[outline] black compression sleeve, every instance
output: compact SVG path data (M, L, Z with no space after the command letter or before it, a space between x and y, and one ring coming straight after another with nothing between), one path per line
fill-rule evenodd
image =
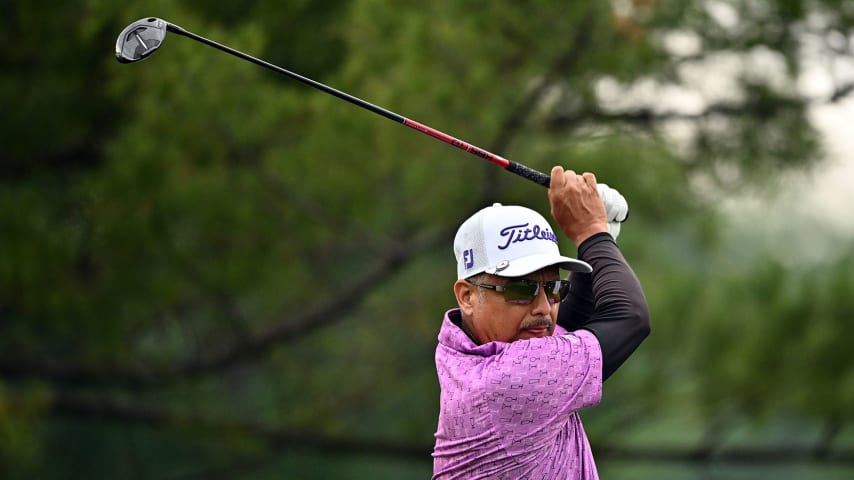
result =
M591 274L573 273L570 278L570 291L560 306L557 323L569 330L587 329L597 336L603 353L603 380L608 378L634 351L650 332L648 307L641 285L611 236L603 232L590 237L579 246L578 258L584 260L594 268Z

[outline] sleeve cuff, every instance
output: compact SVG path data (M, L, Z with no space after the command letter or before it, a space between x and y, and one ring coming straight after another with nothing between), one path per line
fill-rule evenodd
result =
M601 232L593 235L589 237L581 243L578 248L578 259L583 260L586 252L592 246L599 243L604 241L612 243L616 246L616 243L613 237L607 232Z

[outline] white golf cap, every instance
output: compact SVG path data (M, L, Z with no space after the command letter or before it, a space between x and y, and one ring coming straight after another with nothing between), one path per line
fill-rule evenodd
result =
M589 273L593 269L585 262L560 255L556 236L545 218L537 212L525 207L517 206L506 206L496 203L477 212L466 220L459 228L454 240L454 251L457 263L458 279L463 279L484 272L505 277L516 277L523 276L549 266L555 265L564 270Z

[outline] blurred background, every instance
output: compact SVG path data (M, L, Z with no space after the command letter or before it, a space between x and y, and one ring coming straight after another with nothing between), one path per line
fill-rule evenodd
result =
M0 93L2 97L0 173L0 470L3 478L170 479L428 479L439 398L433 358L441 315L454 305L452 236L461 220L492 202L527 205L548 215L546 190L463 152L313 89L172 33L152 59L124 66L114 60L115 37L129 23L152 15L372 102L545 173L556 164L595 175L627 196L632 212L618 242L645 287L652 316L653 334L605 385L603 403L582 413L602 479L854 479L854 160L854 0L707 0L509 1L251 0L243 1L0 1Z

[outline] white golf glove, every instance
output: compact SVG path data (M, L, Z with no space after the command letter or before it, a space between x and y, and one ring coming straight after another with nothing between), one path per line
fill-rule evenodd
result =
M610 235L616 240L620 232L621 222L625 221L628 215L629 208L626 199L616 190L603 183L597 184L599 194L602 199L606 210L606 215L608 222L608 230Z

